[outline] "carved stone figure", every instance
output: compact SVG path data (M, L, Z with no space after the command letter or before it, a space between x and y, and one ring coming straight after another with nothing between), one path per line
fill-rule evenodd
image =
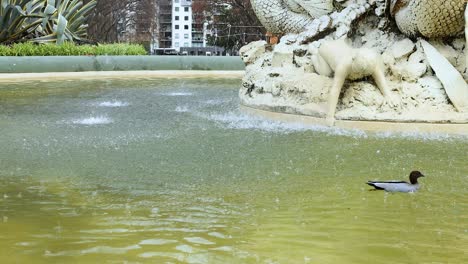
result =
M323 42L319 50L317 64L324 60L334 73L333 84L329 92L328 109L326 118L329 125L333 125L336 108L341 90L346 79L355 80L361 79L368 76L372 76L384 97L386 102L391 106L398 106L398 100L392 94L385 78L383 61L380 54L373 50L364 48L356 49L351 47L344 39ZM317 68L324 67L324 65L313 65Z

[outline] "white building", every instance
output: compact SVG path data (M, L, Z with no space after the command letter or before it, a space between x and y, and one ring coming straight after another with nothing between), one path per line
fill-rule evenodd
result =
M192 47L192 0L172 0L173 5L172 6L172 47L178 51L180 50L180 47Z

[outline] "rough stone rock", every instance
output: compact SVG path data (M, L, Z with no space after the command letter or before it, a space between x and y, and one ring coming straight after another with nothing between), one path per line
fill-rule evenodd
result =
M422 76L426 73L427 69L427 65L424 63L417 62L401 61L396 64L392 67L392 71L394 75L398 78L400 78L407 81L415 82Z
M399 59L405 57L406 57L412 53L415 49L416 46L410 39L406 38L405 39L398 41L391 46L390 49L391 53L395 59Z
M468 112L468 86L463 77L438 50L426 41L422 40L422 44L427 58L431 67L435 72L437 76L442 83L450 99L457 110L461 112Z
M418 79L418 83L423 89L425 91L420 94L430 101L435 105L449 104L448 103L448 99L442 84L439 79L434 76L428 76Z
M427 66L427 60L425 56L424 52L422 48L418 42L418 45L416 51L411 54L408 59L408 62L411 63L425 63Z
M266 41L254 41L256 42L252 42L247 45L243 46L239 51L241 57L245 64L250 64L256 61L259 57L265 53L265 48L267 44Z
M379 106L383 104L383 97L378 88L372 84L365 82L353 82L348 85L345 90L342 100L344 106L351 107L357 105L355 104L360 104L367 107L372 106Z
M271 66L274 67L281 67L284 65L291 64L293 61L293 54L294 48L291 46L284 45L278 44L275 48L273 52L273 58L272 56Z
M459 52L458 52L452 47L448 45L442 44L444 43L438 42L433 41L429 43L436 48L438 52L444 56L453 66L456 66L457 64L457 59L459 55Z

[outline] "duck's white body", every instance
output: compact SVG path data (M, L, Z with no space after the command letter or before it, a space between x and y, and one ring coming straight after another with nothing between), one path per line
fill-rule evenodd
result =
M420 172L418 171L412 171L409 177L410 181L410 183L403 181L368 181L367 184L373 187L378 190L383 190L389 192L404 192L406 193L415 192L419 190L420 186L418 182L418 178L423 177L425 176Z
M407 192L405 193L412 192L416 192L420 187L421 186L417 183L415 184L411 184L407 182L398 181L394 181L378 182L369 181L368 184L376 188L377 189L384 190L388 192Z

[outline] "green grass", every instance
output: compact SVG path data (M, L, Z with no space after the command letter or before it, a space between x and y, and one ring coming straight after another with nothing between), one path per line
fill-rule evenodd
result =
M100 44L96 46L90 45L77 45L71 42L66 42L62 45L48 44L20 43L11 45L11 46L0 45L0 56L87 56L110 55L114 56L123 55L147 55L147 52L142 45L134 44Z

